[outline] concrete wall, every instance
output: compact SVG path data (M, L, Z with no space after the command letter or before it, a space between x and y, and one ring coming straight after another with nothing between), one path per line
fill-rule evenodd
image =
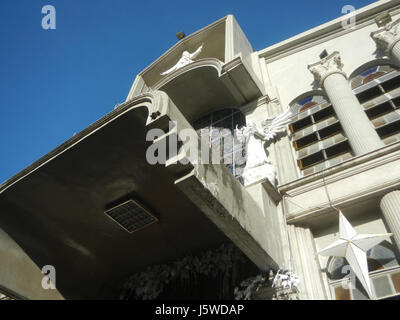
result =
M42 280L44 276L41 271L41 270L7 233L0 229L0 288L4 288L6 292L15 293L22 299L53 300L57 300L64 299L62 295L56 290L46 290L42 288Z

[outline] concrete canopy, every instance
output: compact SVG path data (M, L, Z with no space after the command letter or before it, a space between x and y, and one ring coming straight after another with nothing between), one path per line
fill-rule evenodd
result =
M265 88L255 71L251 56L254 50L232 14L227 16L182 39L149 66L137 75L127 99L128 100L140 94L154 90L162 90L166 92L185 115L188 116L185 112L190 108L206 112L203 107L211 104L218 108L224 107L239 106L252 101L265 94ZM193 52L202 45L203 49L195 61L165 76L160 74L172 67L180 58L184 51ZM184 104L187 100L196 101L196 104ZM201 100L206 101L200 106L198 105Z
M161 112L169 107L166 95L153 95L147 94L127 102L14 177L0 186L0 226L25 252L40 269L45 265L54 265L57 272L57 288L64 298L102 298L115 297L115 285L126 276L151 264L174 259L188 252L217 245L228 240L223 234L182 192L174 183L176 177L162 165L149 165L145 158L146 150L151 142L146 142L146 130L151 127L149 115L156 111ZM138 199L153 213L160 221L131 235L103 213L106 209L127 199Z

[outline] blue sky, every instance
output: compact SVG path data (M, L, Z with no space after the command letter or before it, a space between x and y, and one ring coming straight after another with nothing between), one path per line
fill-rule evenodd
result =
M341 8L349 3L358 9L375 1L368 0L329 0L275 1L197 0L175 1L90 0L0 0L0 184L92 123L112 110L115 105L124 101L136 74L156 59L177 41L175 34L183 30L187 35L228 14L234 14L255 50L259 50L338 17L342 15ZM56 8L56 30L42 30L42 7L49 4Z

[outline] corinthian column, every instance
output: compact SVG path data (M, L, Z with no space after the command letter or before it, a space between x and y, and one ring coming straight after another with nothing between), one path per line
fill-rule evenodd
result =
M380 49L397 64L400 65L400 19L386 25L382 28L370 34L372 38L375 41L379 49Z
M383 215L386 221L391 233L393 233L394 238L398 248L400 248L400 191L394 191L387 194L382 198L380 205Z
M371 123L350 86L345 73L342 70L343 66L338 52L334 52L318 62L308 66L308 68L318 83L320 87L324 89L330 100L336 113L355 155L360 155L384 146L384 145Z

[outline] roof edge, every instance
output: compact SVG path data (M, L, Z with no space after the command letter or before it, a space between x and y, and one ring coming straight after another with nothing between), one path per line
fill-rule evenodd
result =
M344 15L311 29L285 40L261 50L257 52L258 57L268 59L287 52L291 50L303 47L314 41L322 39L343 30L342 23ZM400 8L400 2L391 0L381 0L361 8L355 11L355 16L358 26L367 21L370 20L383 11L388 11L392 12ZM353 31L352 29L347 32Z

